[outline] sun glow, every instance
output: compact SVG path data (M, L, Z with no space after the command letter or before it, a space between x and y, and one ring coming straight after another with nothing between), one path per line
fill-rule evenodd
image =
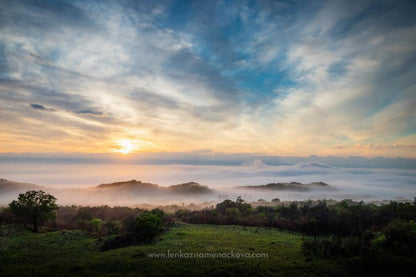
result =
M132 141L128 139L124 139L117 141L118 146L119 146L117 150L116 151L120 153L127 154L128 154L134 151L135 150L135 146L133 142L134 141Z

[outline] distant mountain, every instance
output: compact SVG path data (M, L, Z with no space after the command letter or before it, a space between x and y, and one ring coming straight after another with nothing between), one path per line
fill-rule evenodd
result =
M297 182L291 182L289 183L270 183L265 185L249 186L238 186L237 188L245 189L266 190L283 190L290 191L305 192L310 191L316 189L332 190L336 190L336 189L323 182L313 182L308 184L304 184Z
M170 192L184 194L209 194L214 192L209 188L205 186L200 185L199 183L193 182L190 182L186 183L169 186L168 189Z
M24 192L28 190L33 190L42 189L42 187L38 185L27 183L22 183L16 182L1 178L0 181L0 193L20 192Z
M145 192L165 193L188 194L203 194L214 193L211 189L205 186L203 186L198 183L194 182L190 182L176 185L172 185L168 187L163 187L156 184L146 183L140 181L134 180L129 180L131 181L115 182L116 183L102 184L93 188L98 189L117 189L117 191Z
M102 184L95 187L97 189L113 189L124 190L145 191L157 191L161 189L164 189L159 186L160 185L150 183L146 183L139 181L135 180L131 180L129 181L125 181L117 182L106 184Z

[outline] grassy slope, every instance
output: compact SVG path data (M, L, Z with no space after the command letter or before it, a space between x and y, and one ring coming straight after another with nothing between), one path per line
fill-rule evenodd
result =
M9 226L0 226L0 276L28 276L32 275L81 276L101 275L110 276L165 276L167 272L171 276L198 276L202 275L215 276L234 276L268 276L272 275L285 276L323 276L343 273L334 261L318 260L307 261L301 252L301 236L273 229L263 228L234 226L197 225L178 223L159 238L157 242L146 245L128 247L104 252L100 252L98 240L90 237L87 233L80 231L69 231L34 234L26 231L15 230ZM191 252L195 253L206 252L263 252L268 253L269 258L213 259L174 259L152 258L147 257L148 253L168 252Z

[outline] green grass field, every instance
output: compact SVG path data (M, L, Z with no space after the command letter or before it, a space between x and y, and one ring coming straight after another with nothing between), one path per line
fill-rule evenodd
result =
M319 259L315 260L305 258L301 251L302 235L279 231L275 229L253 227L206 225L197 225L177 223L154 242L150 244L128 247L102 252L100 248L100 239L95 238L83 231L62 231L37 234L18 229L10 225L1 226L0 247L0 276L324 276L345 275L338 263L332 260ZM151 258L147 255L154 253L168 253L174 253L230 253L267 253L268 258Z

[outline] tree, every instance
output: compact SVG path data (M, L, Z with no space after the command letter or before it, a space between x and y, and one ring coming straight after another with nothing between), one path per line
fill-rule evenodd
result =
M238 196L236 200L236 205L241 214L246 215L248 215L250 213L251 209L252 206L250 204L246 203L245 204L245 200L243 200L241 196Z
M221 213L225 213L227 208L236 208L237 206L237 204L231 200L227 199L222 202L217 204L216 206L216 210Z
M33 190L23 193L19 194L18 199L13 201L9 204L9 209L18 219L24 223L31 224L33 232L38 232L38 227L42 224L56 217L54 210L59 209L55 203L57 199L53 196L41 190Z
M103 221L99 218L94 218L90 221L93 228L95 233L96 231L97 235L101 230L103 223Z

